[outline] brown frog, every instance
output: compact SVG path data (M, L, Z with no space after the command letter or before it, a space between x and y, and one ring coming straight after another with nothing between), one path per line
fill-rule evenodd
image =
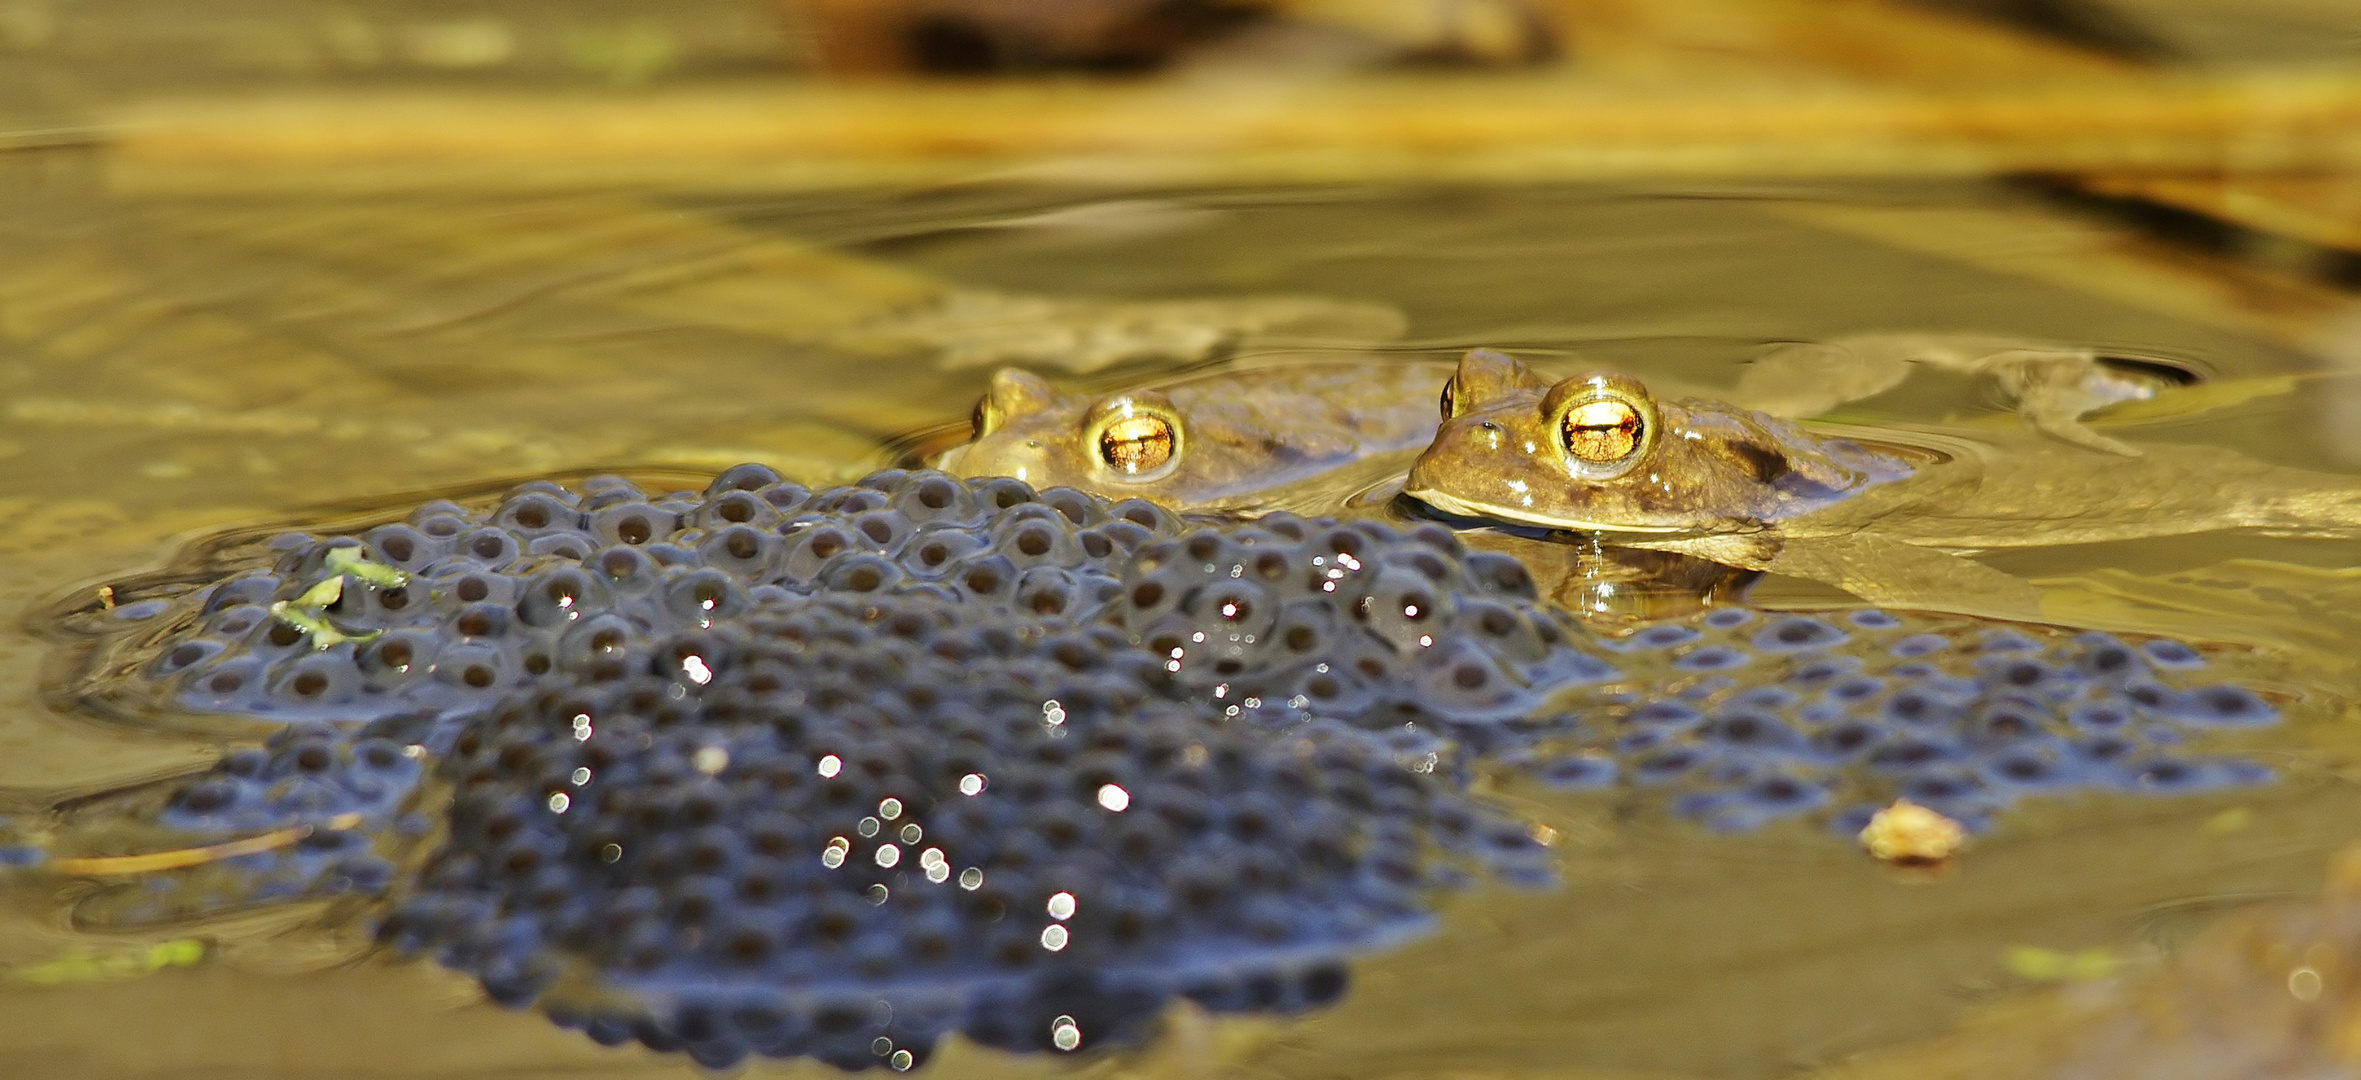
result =
M2361 478L2272 466L2217 447L2146 444L2136 456L2068 449L2029 433L1961 435L1897 428L1859 429L1797 424L1715 401L1657 399L1628 375L1596 372L1551 383L1508 356L1479 349L1466 355L1443 394L1443 426L1408 474L1404 494L1446 514L1591 534L1605 542L1702 556L1733 565L1825 581L1874 602L2017 616L2038 612L2039 594L2021 580L1960 556L1976 550L2114 541L2241 527L2334 538L2361 535Z
M938 454L933 465L962 476L1010 475L1038 486L1072 486L1114 498L1139 497L1178 509L1231 511L1292 508L1337 500L1333 493L1308 497L1288 492L1343 468L1381 459L1393 471L1408 454L1424 446L1435 429L1432 389L1451 375L1445 364L1361 358L1267 363L1222 368L1104 395L1061 392L1037 375L1009 367L996 373L973 415L973 441Z

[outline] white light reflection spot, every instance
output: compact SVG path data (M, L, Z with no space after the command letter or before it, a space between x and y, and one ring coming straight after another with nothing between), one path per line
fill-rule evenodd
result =
M922 866L923 873L929 882L936 884L941 884L949 878L950 870L947 864L940 862Z
M588 783L592 777L592 771L586 767L577 767L570 775L569 779L572 786L580 787Z
M914 1067L915 1061L914 1056L911 1051L904 1049L894 1051L888 1059L889 1066L896 1071L907 1071Z
M1421 635L1418 640L1419 646L1423 648L1431 647L1433 643L1432 637L1428 635Z
M1130 803L1130 796L1124 788L1112 783L1101 785L1096 794L1097 802L1107 810L1119 813L1125 811Z
M850 842L846 837L838 836L832 838L822 853L821 860L824 866L830 869L840 868L845 861L850 849Z
M872 905L881 905L886 902L889 897L889 891L886 885L880 884L874 884L867 889L866 897Z
M842 766L841 760L838 756L831 754L825 756L818 761L816 766L818 775L823 778L833 778L841 772Z
M940 847L929 847L921 853L919 861L921 866L929 868L947 865L947 857Z
M593 734L593 724L591 718L586 714L577 714L572 719L573 737L578 741L586 741Z
M904 805L897 799L888 797L880 802L878 810L878 817L888 821L894 820L900 816Z
M917 844L924 837L924 830L915 823L905 824L898 834L903 843L913 845Z
M1416 604L1406 604L1404 608L1404 616L1407 618L1417 618L1420 610Z
M616 863L621 859L623 851L619 844L610 843L601 847L599 854L601 860L608 863Z
M1069 942L1070 934L1067 928L1060 924L1051 924L1043 929L1040 939L1042 947L1047 951L1056 952L1061 951Z
M2289 993L2300 1002L2312 1002L2319 997L2323 988L2322 978L2314 968L2307 966L2294 969L2289 976L2287 982Z
M875 856L876 864L882 868L892 868L900 862L900 851L898 847L892 844L883 844L877 850Z
M697 750L692 756L691 762L694 768L707 775L717 775L728 767L730 757L727 749L719 746L706 746Z
M695 655L689 655L681 659L681 668L689 679L699 685L709 684L714 674L703 658Z
M1053 699L1044 702L1042 707L1043 719L1046 724L1053 727L1064 724L1068 714L1059 701Z
M981 887L984 880L984 875L980 868L971 867L962 871L959 877L959 884L964 890L973 891Z
M876 837L883 825L874 817L864 817L857 823L857 831L865 838Z
M959 782L958 789L963 796L975 796L984 790L988 779L981 773L971 773L963 776Z
M1071 1016L1061 1015L1053 1022L1051 1031L1053 1045L1062 1051L1071 1051L1079 1047L1082 1041L1082 1034L1078 1025Z
M555 813L565 813L570 805L570 798L565 792L552 793L548 798L547 803L549 810Z
M1049 897L1046 906L1047 913L1055 920L1063 921L1071 917L1077 909L1077 902L1072 893L1061 891Z

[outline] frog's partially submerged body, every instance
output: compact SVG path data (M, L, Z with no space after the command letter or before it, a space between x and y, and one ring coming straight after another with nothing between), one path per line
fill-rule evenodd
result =
M1450 372L1441 364L1363 359L1280 363L1227 368L1102 396L1062 393L1028 371L1002 369L976 408L972 442L944 451L934 464L963 477L1008 476L1043 486L1071 486L1115 498L1140 497L1175 509L1262 510L1277 489L1374 457L1423 447L1434 431L1433 393Z
M1982 549L2088 543L2241 528L2321 536L2361 535L2361 479L2270 465L2214 447L2149 444L2136 456L2071 451L2026 435L1971 439L1899 429L1836 433L1713 402L1656 400L1635 380L1614 373L1580 376L1552 384L1506 356L1477 349L1454 376L1443 426L1409 473L1405 494L1447 514L1598 534L1609 542L1691 553L1737 565L1823 580L1874 601L2009 615L2031 615L2038 605L2028 585L1956 555Z
M2157 388L2153 382L2107 366L2093 347L1978 335L1918 333L1868 333L1815 342L1792 343L1748 364L1729 396L1735 402L1779 417L1800 418L1821 415L1843 404L1874 396L1901 384L1919 366L1989 379L2028 427L2078 447L2136 457L2139 449L2090 429L2083 420L2087 414L2114 404L2153 399Z

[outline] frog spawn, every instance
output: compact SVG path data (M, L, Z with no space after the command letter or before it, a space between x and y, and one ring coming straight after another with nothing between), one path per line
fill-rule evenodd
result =
M1261 581L1286 619L1271 640L1201 666L1137 648L1142 548L1176 552L1178 522L1152 505L931 473L887 473L818 493L741 466L697 498L595 479L580 492L530 483L487 513L444 501L355 537L282 537L270 565L181 597L129 677L180 707L288 722L318 742L357 720L401 721L406 745L443 757L458 794L445 843L384 928L389 940L473 972L496 998L541 1000L552 1016L608 1040L629 1036L716 1062L750 1053L807 1054L844 1064L912 1064L946 1030L999 1046L1072 1048L1131 1036L1175 994L1227 1009L1304 1009L1341 993L1342 959L1419 929L1418 887L1467 877L1428 850L1438 838L1517 881L1547 880L1551 866L1528 832L1462 797L1449 744L1401 723L1495 725L1547 692L1549 679L1596 680L1606 668L1571 647L1514 562L1461 554L1447 535L1283 518L1255 527L1192 534L1302 571ZM717 803L727 814L669 810L669 793L794 759L818 782L831 755L841 777L898 778L847 824L768 779ZM267 824L236 780L237 755L175 796L179 826L216 835ZM1475 657L1502 675L1504 689L1428 698L1435 659ZM832 822L828 848L802 832L793 858L758 852L760 821ZM1180 582L1169 616L1237 623L1215 600L1224 581ZM765 908L756 879L778 885L803 920L722 941ZM677 880L682 851L761 862L754 880L732 873ZM345 576L340 593L298 622L283 614L354 562L401 571ZM350 812L324 801L271 819L325 835ZM971 771L949 774L913 758L949 732ZM1279 693L1352 660L1345 694ZM647 744L597 736L606 715L644 727ZM609 897L595 921L565 895ZM932 841L914 850L894 838L913 825ZM1001 955L1019 920L1030 950ZM856 945L867 967L834 965Z
M1618 667L1650 693L1589 730L1590 746L1539 767L1543 780L1565 787L1602 787L1619 782L1666 794L1674 812L1720 830L1742 831L1783 819L1819 814L1842 836L1857 833L1875 807L1903 797L1978 830L2018 799L2093 790L2177 795L2267 781L2272 774L2257 763L2191 749L2214 732L2275 724L2278 710L2253 691L2230 684L2182 685L2206 660L2188 645L2159 638L2134 644L2107 634L1862 611L1824 616L1721 609L1684 622L1651 625L1609 642Z
M1372 729L1411 724L1480 745L1493 741L1494 727L1531 716L1556 693L1614 677L1613 667L1571 645L1574 625L1566 613L1537 604L1530 576L1516 560L1499 554L1465 552L1447 529L1425 524L1405 535L1377 521L1337 523L1278 513L1230 530L1204 528L1144 547L1131 565L1112 615L1191 697L1224 715L1282 722L1306 716L1339 718Z
M817 493L744 466L695 494L650 495L618 480L526 485L489 512L441 502L356 537L282 538L269 566L165 602L126 591L142 612L138 663L107 669L182 706L288 722L317 740L364 718L439 757L459 794L447 840L384 928L389 940L471 971L501 1000L531 1001L602 1040L632 1038L718 1063L753 1053L810 1055L848 1066L914 1064L945 1031L1001 1046L1066 1048L1122 1040L1176 993L1222 1008L1308 1008L1341 989L1339 960L1417 929L1412 889L1459 875L1428 850L1437 839L1517 881L1546 879L1549 862L1523 831L1457 796L1468 751L1524 760L1565 787L1630 782L1719 829L1748 827L1908 790L1977 824L2016 795L2091 781L2038 785L2046 753L2119 727L2141 769L2106 774L2146 791L2256 779L2252 767L2163 750L2174 732L2269 722L2270 705L2238 688L2181 686L2203 657L2170 641L2131 645L2024 630L2044 667L2016 682L2026 648L1976 642L1977 625L1869 614L1763 622L1741 609L1645 628L1616 642L1613 666L1583 651L1513 559L1462 552L1447 531L1292 518L1190 530L1154 506L931 473L887 473ZM250 759L236 756L175 800L181 827L214 835L278 822L327 834L344 804L265 806L193 795ZM353 560L401 570L398 583L350 575L311 631L278 614ZM1905 735L1963 749L1966 758L1879 759ZM842 805L815 806L788 778L867 785ZM799 920L773 923L729 946L744 917L793 911ZM1175 774L1173 746L1203 746L1209 764ZM995 947L1022 939L1032 960L1005 970ZM1232 820L1282 823L1248 843ZM1940 692L1912 730L1913 691ZM1875 752L1853 746L1848 720L1867 724ZM1346 853L1336 866L1304 854L1302 843ZM1222 919L1191 916L1191 896L1218 906ZM970 903L1000 898L987 927ZM327 772L359 768L348 748Z
M1448 777L1411 769L1365 731L1317 720L1274 736L1158 695L1153 665L1126 664L1069 614L1020 636L966 604L916 592L761 608L737 625L640 649L624 673L541 695L465 729L443 767L456 786L450 838L385 925L387 939L477 974L494 997L514 1004L542 996L550 1014L608 1043L631 1038L723 1067L750 1053L810 1056L845 1067L911 1067L951 1030L991 1046L1046 1050L1133 1039L1175 995L1218 1009L1295 1011L1327 1003L1343 990L1342 958L1416 934L1427 922L1415 890L1437 878L1432 836L1474 848L1503 865L1546 865L1525 829L1467 800ZM641 1005L626 1015L595 1006L620 994Z
M130 871L130 883L90 894L77 904L75 918L79 924L122 928L180 921L195 911L220 911L289 900L380 894L391 884L403 849L431 827L426 819L408 808L425 772L419 748L401 739L402 720L353 729L286 729L259 746L232 750L203 775L173 784L147 786L76 804L60 823L68 833L89 825L114 848L125 842L119 828L127 820L147 823L157 839L203 837L214 842L181 850L186 863ZM80 852L75 860L140 864L143 857Z

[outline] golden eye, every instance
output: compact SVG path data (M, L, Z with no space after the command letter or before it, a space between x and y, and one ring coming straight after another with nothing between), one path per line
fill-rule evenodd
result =
M1455 390L1456 378L1445 381L1442 388L1439 401L1442 418L1448 420L1455 415Z
M1568 453L1580 462L1592 465L1610 465L1627 459L1639 450L1645 438L1645 419L1636 407L1622 400L1602 399L1582 403L1567 411L1561 423L1562 437Z
M979 398L971 414L971 441L979 440L990 431L989 397Z
M1176 449L1176 436L1172 424L1163 417L1151 414L1137 414L1113 420L1101 431L1098 442L1101 458L1109 466L1127 476L1155 472L1172 460Z

